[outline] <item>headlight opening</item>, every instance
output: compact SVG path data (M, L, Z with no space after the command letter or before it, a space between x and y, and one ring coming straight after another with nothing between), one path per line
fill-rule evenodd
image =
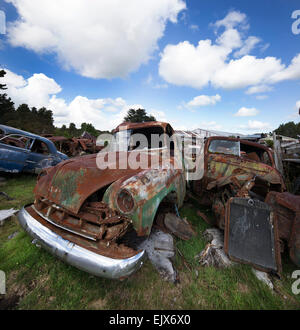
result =
M134 200L130 192L125 189L123 189L118 193L117 200L117 204L120 211L124 213L128 213L132 211L135 205Z

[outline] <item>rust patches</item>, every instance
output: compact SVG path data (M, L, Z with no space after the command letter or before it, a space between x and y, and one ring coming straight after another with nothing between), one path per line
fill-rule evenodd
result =
M150 233L155 213L160 203L169 193L176 192L179 206L181 206L185 195L185 184L183 170L174 170L174 157L168 153L167 165L165 165L165 149L152 149L144 151L151 167L145 170L141 168L133 169L129 167L130 155L135 152L115 152L112 160L107 156L110 161L110 168L100 170L97 166L97 155L88 155L71 159L62 163L57 166L42 173L35 188L36 201L34 205L39 216L56 231L62 231L74 242L81 242L90 249L99 249L110 255L117 255L117 252L108 253L107 249L119 246L119 242L128 231L134 229L138 236L145 236ZM159 128L166 134L170 135L174 131L168 123L152 122L150 123L137 123L118 126L114 132L125 129L142 129L148 127ZM82 139L68 140L69 146L76 146L85 152L88 147L87 142ZM56 142L66 142L63 138L55 137ZM117 248L118 252L123 250L127 253L125 248Z
M123 235L131 222L128 218L117 213L117 211L112 210L103 202L86 203L82 209L77 215L68 213L62 208L45 199L41 200L37 199L34 205L34 207L41 217L43 217L55 226L62 227L67 231L71 232L83 237L96 241L100 239L106 242L110 242L115 241Z
M74 138L76 137L71 138L67 138L63 136L54 136L50 134L44 134L43 137L45 137L54 143L57 149L70 157L74 157L82 155L82 153L86 153L93 154L98 152L104 148L96 145L96 139L90 138Z
M26 208L27 212L37 220L43 225L49 229L55 232L63 238L84 248L88 250L96 253L110 258L117 259L129 258L135 255L140 252L129 247L123 244L117 244L117 242L112 241L108 241L102 240L94 241L80 235L69 232L62 228L56 226L47 221L42 217L36 213L32 206Z
M217 218L217 224L220 228L224 229L225 209L227 201L232 197L250 197L262 199L263 201L269 191L284 191L285 187L282 176L276 169L272 153L270 149L257 143L247 141L235 138L223 137L211 137L206 140L204 148L204 174L202 180L196 181L192 183L193 190L199 197L201 203L206 206L211 206ZM240 146L239 153L234 149L230 155L231 150L224 148L228 142L238 142ZM218 152L210 150L210 145L213 141L215 146L219 145L214 141L220 141L222 151Z
M283 193L275 192L270 192L267 196L265 202L270 205L273 209L277 217L278 221L278 230L279 238L286 243L288 247L291 260L298 266L300 266L300 196L293 195L287 192Z

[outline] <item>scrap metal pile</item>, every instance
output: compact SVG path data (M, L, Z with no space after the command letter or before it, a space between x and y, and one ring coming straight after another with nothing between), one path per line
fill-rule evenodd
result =
M96 145L96 140L91 137L87 138L83 137L78 138L72 137L74 138L67 138L63 136L55 136L47 134L46 135L42 135L54 143L57 149L61 152L69 156L69 157L73 157L80 156L86 154L93 154L98 152L103 148L101 147Z

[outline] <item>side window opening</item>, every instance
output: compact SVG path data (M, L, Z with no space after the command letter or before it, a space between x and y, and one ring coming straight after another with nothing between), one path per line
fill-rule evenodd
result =
M41 141L36 139L31 149L31 151L37 153L47 155L49 154L49 150L47 146L44 142Z
M24 136L16 134L12 134L1 137L0 138L0 143L6 144L7 145L16 147L24 149L29 149L33 140L31 138Z
M257 147L246 144L241 143L241 155L242 157L247 159L265 163L266 164L270 166L272 165L272 163L270 158L267 152L262 148L257 148Z

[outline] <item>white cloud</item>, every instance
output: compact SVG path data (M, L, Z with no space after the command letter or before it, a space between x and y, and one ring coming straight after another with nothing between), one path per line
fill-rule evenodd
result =
M15 6L20 17L8 26L8 40L12 46L20 46L39 53L55 53L59 62L67 69L73 69L83 76L95 78L105 78L124 77L148 61L157 47L157 42L163 35L167 22L176 23L178 14L187 7L183 0L135 0L127 1L125 5L123 0L78 0L74 1L66 0L5 0Z
M267 92L272 91L273 89L272 87L265 85L260 85L256 86L253 86L249 88L246 92L246 94L250 95L255 94Z
M228 54L228 49L221 46L212 44L211 40L201 40L196 47L187 41L181 42L176 45L167 45L162 53L159 65L159 75L169 83L181 86L189 86L200 89L207 85L212 78L215 72L224 66L224 62Z
M212 96L202 95L194 97L192 100L187 103L187 106L192 107L199 107L203 106L214 105L218 102L221 101L221 96L218 94L214 95L216 96Z
M243 129L250 131L261 132L265 132L271 129L271 125L269 123L265 122L263 122L255 120L249 120L247 125L240 125L240 128Z
M49 103L51 95L59 93L61 91L61 87L52 79L48 77L42 73L35 74L26 80L21 76L14 73L9 70L5 69L6 73L3 79L4 82L7 86L8 90L7 91L9 95L14 101L18 105L24 103L40 108ZM53 100L54 103L58 100Z
M233 116L242 117L256 116L259 112L256 108L249 108L243 107L238 110L238 112Z
M220 20L217 21L214 25L218 28L223 26L224 27L227 29L231 29L240 24L243 24L245 27L246 21L246 15L238 11L232 11L228 13L224 19Z
M97 128L101 130L110 130L114 128L122 122L127 113L130 108L143 108L143 105L137 104L128 104L122 97L90 99L86 97L78 95L68 103L65 99L58 97L57 94L61 92L62 88L52 79L41 73L33 75L27 79L10 71L11 70L5 69L7 74L2 78L2 82L7 85L7 93L15 103L16 107L24 102L30 106L39 108L44 106L48 109L53 111L54 123L59 126L64 124L68 125L72 121L78 128L84 122L92 123ZM156 120L167 121L165 112L154 109L147 109L147 112L155 116Z
M275 73L270 77L270 81L274 83L286 80L291 80L300 79L300 54L298 54L292 59L291 64L287 67L285 67L281 70Z
M261 40L258 38L254 36L249 36L251 37L248 37L243 46L238 52L237 50L234 54L234 57L238 57L246 55L250 53L254 48Z
M240 34L237 29L230 29L226 30L217 38L216 43L228 50L228 54L234 49L239 48L242 46L242 42Z
M227 89L236 89L258 84L267 83L274 74L284 69L284 66L282 65L280 60L274 57L268 57L261 59L259 59L254 56L247 55L237 60L230 60L230 62L225 64L221 69L217 71L212 79L212 83L215 87L219 87Z
M274 84L285 80L300 79L300 54L296 55L288 66L282 63L281 59L269 56L263 58L259 58L249 55L250 51L261 41L258 37L252 36L244 39L242 30L247 28L246 19L246 15L239 12L231 12L222 20L215 23L214 26L219 27L224 26L225 30L222 34L217 35L215 43L211 39L200 40L196 46L187 41L181 42L176 45L167 45L161 54L161 59L159 65L159 75L169 83L181 86L188 86L200 89L210 84L216 88L233 89Z
M300 100L296 102L296 106L297 110L300 109Z

